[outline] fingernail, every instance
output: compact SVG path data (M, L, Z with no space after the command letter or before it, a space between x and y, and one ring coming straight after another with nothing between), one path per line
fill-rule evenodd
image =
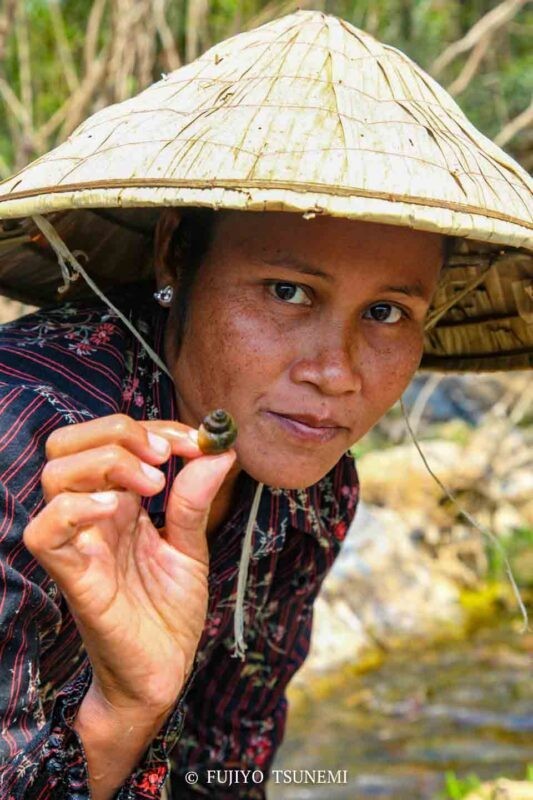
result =
M115 492L109 491L105 492L90 493L90 498L98 503L103 504L110 505L115 503L116 497Z
M198 431L193 429L189 431L188 431L187 435L190 440L196 445L198 445Z
M164 475L161 471L154 467L141 461L140 464L142 470L152 483L159 484L164 480Z
M166 439L153 433L149 432L147 433L148 439L151 449L159 455L167 455L170 449L170 445Z

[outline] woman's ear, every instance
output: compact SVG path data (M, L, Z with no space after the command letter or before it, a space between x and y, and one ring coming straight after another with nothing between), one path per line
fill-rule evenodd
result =
M175 255L171 246L174 234L181 222L182 214L180 210L176 208L165 208L161 213L155 229L154 246L154 270L158 289L170 285L175 288L177 277L177 269L178 265L174 262Z

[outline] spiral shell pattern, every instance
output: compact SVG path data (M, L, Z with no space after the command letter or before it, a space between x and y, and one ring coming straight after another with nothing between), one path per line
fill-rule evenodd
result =
M198 431L198 443L199 447L204 454L219 454L229 449L234 443L237 437L237 427L235 422L231 415L223 409L219 408L209 413L204 419Z

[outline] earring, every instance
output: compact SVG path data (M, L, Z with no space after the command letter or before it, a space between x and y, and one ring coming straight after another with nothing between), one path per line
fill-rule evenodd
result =
M171 305L173 297L174 291L172 285L167 285L164 287L159 289L153 293L154 299L163 307L167 307Z

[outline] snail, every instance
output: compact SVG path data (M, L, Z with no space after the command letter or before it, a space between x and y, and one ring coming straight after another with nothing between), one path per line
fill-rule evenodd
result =
M231 415L223 409L216 409L208 414L204 419L198 430L198 444L201 451L205 454L219 454L229 449L234 443L237 437L237 427L235 422Z

